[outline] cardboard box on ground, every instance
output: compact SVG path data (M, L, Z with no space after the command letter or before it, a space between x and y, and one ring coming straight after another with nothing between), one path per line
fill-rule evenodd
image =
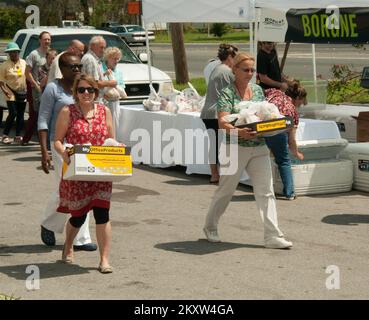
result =
M369 112L359 112L359 114L357 117L355 116L352 117L357 120L357 142L369 142Z
M130 152L130 148L121 146L102 146L80 145L75 145L70 151L70 164L63 163L63 179L67 180L88 181L120 181L127 177L132 176L132 161Z

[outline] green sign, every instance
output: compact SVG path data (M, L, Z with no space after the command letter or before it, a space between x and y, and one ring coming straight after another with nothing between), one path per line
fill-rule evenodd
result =
M288 25L285 41L289 41L307 43L364 43L369 42L369 8L337 8L333 9L290 9L286 14Z

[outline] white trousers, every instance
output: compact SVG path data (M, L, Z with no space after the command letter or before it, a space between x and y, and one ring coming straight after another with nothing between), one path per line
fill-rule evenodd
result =
M231 167L236 166L237 170L233 170L233 172L227 171L227 167L221 166L219 186L215 193L214 197L212 201L206 218L205 227L209 230L217 230L218 223L221 216L225 211L237 187L245 168L252 181L254 194L258 209L264 224L264 240L267 240L274 236L284 236L278 227L276 204L274 193L271 166L268 147L264 146L257 147L238 147L238 156L236 151L229 155ZM224 163L221 152L220 157L220 163Z
M47 229L59 233L63 233L66 221L69 215L62 213L58 213L56 210L59 205L59 185L61 180L62 174L62 168L63 160L61 156L56 151L54 147L54 141L51 141L51 145L52 159L54 165L55 181L55 191L51 195L48 202L41 220L41 225ZM91 243L91 239L89 229L89 215L88 213L85 223L81 227L77 235L74 240L74 245L83 245L89 243Z

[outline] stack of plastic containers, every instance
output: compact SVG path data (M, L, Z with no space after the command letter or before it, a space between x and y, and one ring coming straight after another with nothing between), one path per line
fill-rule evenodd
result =
M342 139L336 123L333 121L306 119L301 119L296 134L296 139L300 151L304 153L304 161L296 160L291 154L292 164L292 168L295 190L296 195L326 194L333 193L347 192L352 189L353 177L353 165L351 159L340 159L340 153L348 144L347 139ZM283 190L283 185L278 170L277 165L273 162L272 166L275 192L280 195Z
M362 143L351 143L342 151L341 156L343 158L350 159L353 163L354 172L353 187L354 189L362 191L369 192L369 142L364 142Z

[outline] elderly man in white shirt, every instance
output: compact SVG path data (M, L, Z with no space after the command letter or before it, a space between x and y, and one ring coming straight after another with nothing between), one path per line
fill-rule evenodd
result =
M81 63L83 64L82 73L87 74L91 76L98 82L98 86L100 90L100 97L102 97L102 90L107 87L114 87L118 84L116 80L104 80L104 75L102 69L102 59L104 55L104 51L106 47L106 43L105 39L101 36L95 36L90 39L89 45L89 49L87 53L82 57Z

